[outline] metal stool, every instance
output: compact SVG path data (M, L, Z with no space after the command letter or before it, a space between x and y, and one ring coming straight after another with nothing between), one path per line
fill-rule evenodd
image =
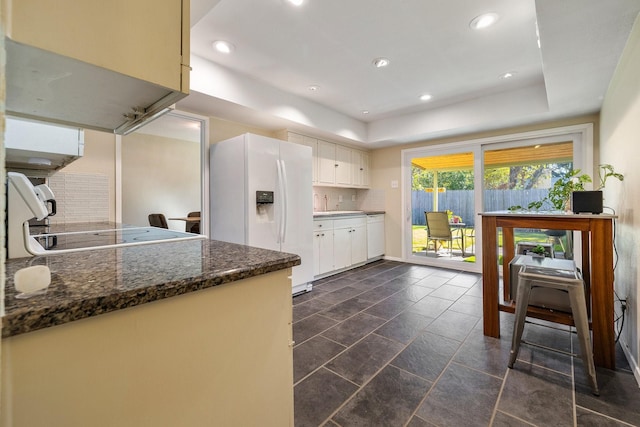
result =
M539 288L551 289L559 291L555 296L548 298L548 302L539 305L563 311L567 308L572 313L580 344L582 358L591 386L593 395L599 395L595 369L593 358L583 280L577 269L571 271L546 268L525 265L520 271L517 288L517 294L514 329L508 367L512 369L516 360L520 345L530 296L532 292Z

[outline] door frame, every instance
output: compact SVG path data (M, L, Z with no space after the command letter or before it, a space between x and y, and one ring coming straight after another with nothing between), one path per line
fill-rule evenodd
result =
M571 141L573 145L573 166L592 176L595 169L593 147L593 122L511 134L499 135L489 137L439 144L427 145L420 147L401 150L401 188L402 218L401 227L402 261L412 263L450 268L463 271L476 272L481 272L482 260L482 231L479 222L476 222L475 231L476 263L469 263L436 259L430 259L414 255L412 249L411 198L411 159L423 153L427 156L470 151L474 153L474 187L475 191L474 204L476 212L482 212L484 204L483 189L484 151L502 148L510 148L524 145L539 144L548 144L563 141Z
M200 167L201 209L200 234L210 237L210 225L209 218L210 214L209 203L210 167L209 150L209 117L178 110L172 110L162 116L171 116L191 121L199 122L200 126ZM115 135L115 163L115 222L122 223L122 135Z

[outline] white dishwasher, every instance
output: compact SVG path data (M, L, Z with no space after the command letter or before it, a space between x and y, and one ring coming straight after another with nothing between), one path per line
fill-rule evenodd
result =
M371 215L367 215L367 258L370 259L383 256L385 251L385 243L384 220L384 214L373 214Z

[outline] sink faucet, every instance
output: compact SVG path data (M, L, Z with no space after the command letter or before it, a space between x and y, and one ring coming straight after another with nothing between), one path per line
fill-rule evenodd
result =
M328 199L326 193L324 196L324 211L328 211Z

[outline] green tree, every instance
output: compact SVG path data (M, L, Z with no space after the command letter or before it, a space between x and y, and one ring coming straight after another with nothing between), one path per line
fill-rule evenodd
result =
M542 185L548 184L548 179L551 174L552 165L548 164L538 164L536 165L519 165L495 168L487 168L484 176L485 186L486 189L524 189L541 188Z
M472 170L458 170L456 171L439 172L438 177L438 183L439 187L443 187L449 190L472 190L474 187L474 179Z
M459 171L454 171L438 172L438 187L443 187L449 190L468 190L474 188L473 175L473 171L469 170L461 170ZM412 165L412 189L422 191L426 189L433 188L434 184L434 172L429 170L422 169Z
M433 172L428 171L412 165L412 189L415 190L423 191L428 188L433 188Z

